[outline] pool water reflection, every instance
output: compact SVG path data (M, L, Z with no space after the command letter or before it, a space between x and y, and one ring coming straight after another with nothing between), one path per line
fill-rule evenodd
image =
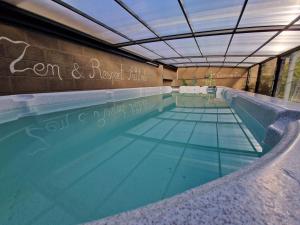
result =
M101 218L132 209L169 197L223 176L246 165L262 155L264 151L263 146L255 131L250 131L241 118L247 118L237 113L222 100L211 95L193 94L168 94L153 96L131 100L23 118L0 125L0 141L1 145L0 158L0 224L11 225L27 224L32 225L68 225L81 223ZM253 120L246 123L258 123Z

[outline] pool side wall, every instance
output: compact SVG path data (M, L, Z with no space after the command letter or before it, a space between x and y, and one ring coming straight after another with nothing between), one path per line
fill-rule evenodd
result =
M0 123L11 121L26 116L46 114L48 113L66 110L84 107L112 102L114 102L160 94L171 93L173 88L166 86L162 86L160 87L129 88L127 89L108 89L104 90L82 91L63 92L47 93L25 94L2 96L0 96L0 111L1 115L0 119Z

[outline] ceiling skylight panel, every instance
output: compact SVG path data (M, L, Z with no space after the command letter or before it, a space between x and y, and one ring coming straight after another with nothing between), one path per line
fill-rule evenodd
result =
M195 32L221 29L234 28L236 24L242 8L244 0L221 0L223 1L217 0L186 0L182 1L187 13L192 26Z
M142 47L138 45L132 45L130 46L122 47L122 49L124 49L130 52L152 60L155 59L160 58L160 56L150 51L145 48Z
M181 67L207 67L210 65L207 63L190 63L186 64L178 64L174 66Z
M211 36L201 37L196 38L201 50L204 56L205 55L224 55L226 51L231 35L219 35L215 36Z
M239 62L243 61L246 57L234 57L226 56L225 62Z
M192 62L187 58L178 58L173 60L177 61L175 62L177 63L181 63Z
M276 55L282 53L298 46L300 46L300 31L284 31L276 37L270 42L256 53L259 54L269 54Z
M223 65L223 63L210 63L210 66L213 67L222 67ZM236 65L230 64L229 66L233 65L234 66Z
M242 17L240 22L239 27L259 26L280 25L286 25L293 21L296 17L300 15L300 0L249 0Z
M142 46L143 46L153 51L159 55L165 58L176 57L181 57L176 52L165 43L161 41L157 42L154 42L142 44Z
M277 32L261 32L259 33L249 33L235 34L232 41L227 54L230 55L249 55L253 52L263 44Z
M167 41L167 43L171 45L177 52L184 56L201 56L201 53L200 53L194 38L188 38L186 39L180 39Z
M161 36L179 34L186 33L190 32L188 25L182 12L177 1L175 0L150 0L146 1L136 0L123 0L124 3L136 14L152 28L157 34Z
M11 1L7 0L5 1L11 4L15 4L18 7L51 20L62 24L66 26L82 32L97 38L113 44L124 42L128 40L114 33L109 30L69 9L60 5L53 1L21 1L23 2L17 1Z
M200 57L202 58L198 57L200 58L190 58L191 61L196 63L199 62L207 62L205 57Z
M207 57L208 62L223 62L225 58L226 57Z
M64 0L66 3L90 16L112 28L121 33L134 40L149 38L156 36L120 6L115 2L111 0L90 0L86 1L82 0Z
M174 60L172 59L165 59L163 60L159 60L161 63L170 64L178 63Z
M244 67L247 68L253 65L254 64L245 63L241 63L236 66L240 67Z
M253 56L255 57L248 57L247 60L246 58L244 62L247 63L245 62L250 62L259 63L267 59L269 57L257 57Z

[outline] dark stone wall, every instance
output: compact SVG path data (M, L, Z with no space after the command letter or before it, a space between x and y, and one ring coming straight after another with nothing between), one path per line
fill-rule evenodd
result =
M119 88L158 86L162 86L162 69L122 57L91 48L66 40L31 30L2 23L0 23L0 95L23 93L47 92L96 89Z

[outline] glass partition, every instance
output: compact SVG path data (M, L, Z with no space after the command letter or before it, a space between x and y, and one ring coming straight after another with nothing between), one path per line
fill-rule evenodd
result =
M279 80L276 93L276 97L277 97L296 102L300 102L300 52L295 52L290 55L285 57L282 59L283 61L281 65L281 68Z
M257 66L251 67L249 70L248 86L248 91L251 92L255 92L255 89L257 78L259 66L258 64Z
M258 91L258 93L271 96L274 78L276 68L277 58L274 59L270 60L263 64L262 65L260 81Z

